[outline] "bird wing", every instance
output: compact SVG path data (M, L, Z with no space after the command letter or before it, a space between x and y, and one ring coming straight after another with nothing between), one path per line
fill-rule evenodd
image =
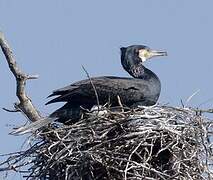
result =
M131 97L135 102L138 98L140 100L145 94L143 93L147 93L149 89L146 82L140 79L120 77L108 76L102 76L104 77L99 77L83 80L72 84L63 88L53 91L53 93L48 97L54 96L58 96L45 104L48 104L58 102L71 102L74 104L81 104L83 101L83 104L93 104L97 102L97 99L95 95L95 91L91 83L92 82L97 92L99 99L102 103L106 103L107 99L111 98L112 99L117 99L117 94L121 97L124 102L128 101L129 102L131 101Z

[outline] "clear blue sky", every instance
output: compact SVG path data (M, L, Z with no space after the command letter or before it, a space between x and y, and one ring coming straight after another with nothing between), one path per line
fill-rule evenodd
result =
M19 64L25 72L32 74L39 74L39 79L28 82L27 87L28 93L37 107L43 114L47 115L57 107L57 105L45 106L46 98L52 90L87 77L86 76L80 65L84 65L91 76L111 75L120 76L129 76L122 68L120 64L119 47L135 44L145 44L154 49L166 50L169 56L164 58L157 58L146 63L146 66L157 74L161 81L162 85L162 90L159 102L174 105L180 105L180 98L184 101L192 94L199 89L201 91L191 100L190 105L195 107L207 100L213 98L213 87L212 83L213 71L212 45L213 39L213 23L212 19L213 15L213 0L207 0L203 1L195 0L163 0L159 1L153 0L133 0L129 1L119 0L106 0L108 1L94 0L87 1L79 0L66 0L62 1L58 0L39 0L35 1L23 0L18 1L12 0L0 0L0 30L4 32L14 52L16 58ZM1 129L0 134L0 154L18 150L20 150L24 139L23 137L15 137L8 134L12 128L25 122L26 121L23 116L17 114L4 112L0 109L0 115L1 119L0 124ZM4 57L0 51L0 76L1 88L0 107L12 108L13 103L18 99L15 96L15 82L13 77L9 71ZM212 107L213 101L212 100L203 107Z

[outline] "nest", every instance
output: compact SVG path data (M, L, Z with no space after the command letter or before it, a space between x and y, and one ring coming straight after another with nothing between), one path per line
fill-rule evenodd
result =
M157 106L143 107L132 109L107 109L90 113L86 113L80 121L71 125L64 125L53 123L47 128L38 130L33 136L33 145L26 151L12 154L6 161L0 164L1 170L15 170L25 174L26 179L77 180L81 179L86 180L122 179L129 180L145 179L149 180L164 179L213 179L212 164L212 122L196 110L188 108L177 108L166 106Z

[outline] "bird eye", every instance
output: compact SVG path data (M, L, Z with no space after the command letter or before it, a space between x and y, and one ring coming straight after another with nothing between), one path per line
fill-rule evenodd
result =
M137 55L139 55L139 50L137 49L135 49L135 55L139 56Z

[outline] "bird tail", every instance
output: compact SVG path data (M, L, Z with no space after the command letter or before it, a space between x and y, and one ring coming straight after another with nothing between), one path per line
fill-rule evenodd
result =
M9 134L16 135L23 135L23 134L35 132L37 130L51 123L52 122L53 122L58 119L55 117L45 117L43 118L42 118L39 120L23 126L16 129Z

